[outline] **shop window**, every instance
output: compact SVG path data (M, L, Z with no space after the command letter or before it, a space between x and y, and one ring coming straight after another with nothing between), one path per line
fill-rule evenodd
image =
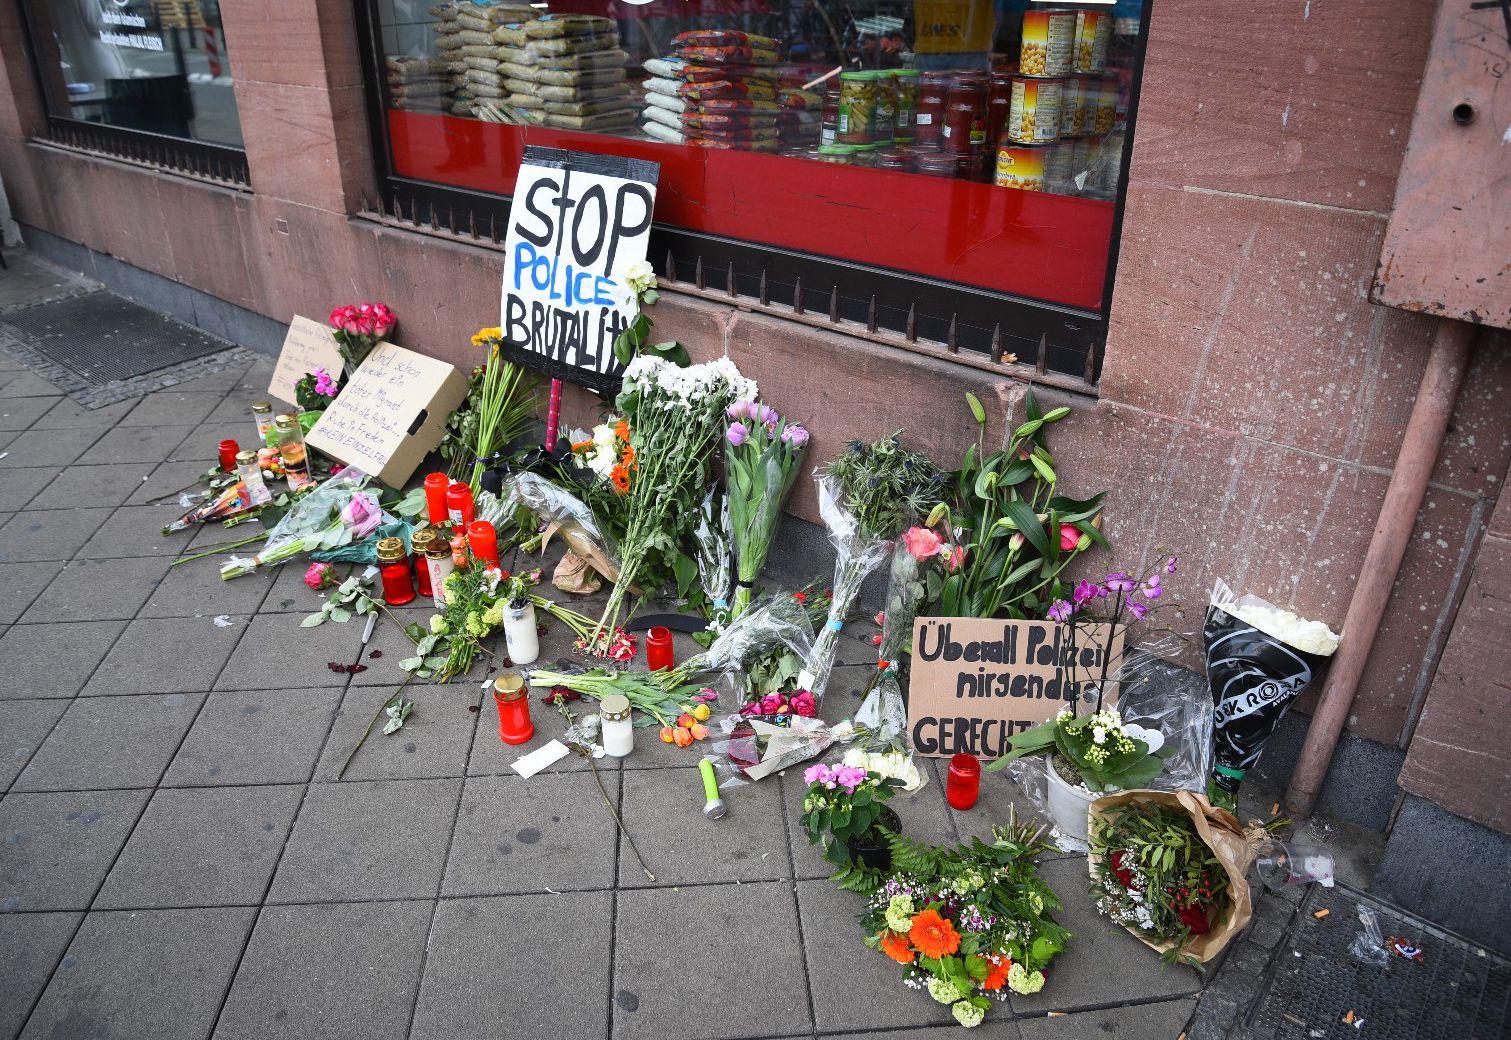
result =
M37 68L55 140L80 143L127 157L151 157L155 162L245 180L243 143L232 86L232 73L217 0L23 0L23 9L37 58Z
M526 143L628 155L660 162L657 266L679 277L943 341L952 349L1001 355L1094 379L1105 316L1142 50L1143 2L1050 4L1019 0L667 0L570 0L425 3L418 0L365 0L377 136L384 141L392 209L466 214L470 226L508 195Z

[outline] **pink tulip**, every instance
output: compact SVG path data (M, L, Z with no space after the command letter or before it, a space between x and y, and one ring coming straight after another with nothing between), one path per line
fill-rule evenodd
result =
M342 510L341 519L353 532L353 540L361 540L372 534L382 522L382 513L375 498L366 492L355 492Z

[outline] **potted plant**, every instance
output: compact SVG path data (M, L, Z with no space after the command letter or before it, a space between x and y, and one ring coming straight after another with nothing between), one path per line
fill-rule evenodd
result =
M1070 666L1068 705L1049 721L1011 737L1012 752L987 765L988 771L1002 770L1008 763L1030 756L1045 755L1046 801L1051 820L1064 836L1084 843L1087 837L1087 809L1099 794L1144 787L1163 769L1164 760L1159 753L1165 742L1160 732L1124 722L1118 710L1103 703L1111 682L1116 682L1125 655L1114 636L1121 628L1125 647L1129 626L1145 620L1163 595L1162 574L1176 572L1176 558L1162 555L1157 563L1136 577L1123 570L1112 571L1101 582L1080 581L1069 599L1054 602L1048 610L1050 619L1066 627L1065 643ZM1091 629L1101 626L1110 634L1096 656L1099 663L1094 674L1084 675L1077 664ZM1095 605L1103 600L1112 602L1110 613L1099 617ZM1080 713L1082 700L1095 705L1089 713Z
M824 841L826 860L842 868L855 864L874 870L888 870L891 864L889 838L900 832L900 821L895 811L885 804L903 785L902 781L852 766L816 764L807 769L803 777L809 786L803 802L802 822L811 845Z

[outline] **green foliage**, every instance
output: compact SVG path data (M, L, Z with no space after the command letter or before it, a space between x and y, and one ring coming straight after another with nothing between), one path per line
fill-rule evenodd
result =
M946 477L928 456L904 449L898 432L872 443L854 440L828 464L824 473L837 483L843 503L868 539L891 540L910 524L930 514L948 491Z
M867 772L864 780L848 792L843 785L831 789L822 781L811 782L805 796L801 821L811 845L823 842L825 859L845 868L853 863L847 845L865 843L880 848L896 831L885 824L890 813L885 804L903 786L900 780Z

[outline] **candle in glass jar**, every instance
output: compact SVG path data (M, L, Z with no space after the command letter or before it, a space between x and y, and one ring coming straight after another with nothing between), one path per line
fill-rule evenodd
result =
M377 540L376 555L379 565L384 601L391 606L403 605L415 599L416 595L409 558L402 539L395 536Z
M250 500L253 505L263 505L272 501L272 495L263 478L260 464L256 451L241 451L236 454L236 467L239 477L247 486Z
M946 796L948 802L953 808L963 811L972 808L978 800L981 771L981 762L976 756L966 753L961 753L953 756L950 761L947 774Z
M631 706L629 700L623 695L615 694L604 697L600 703L601 734L604 750L608 755L621 758L630 754L633 749L633 725L631 719Z
M648 670L653 671L672 668L674 664L673 637L671 631L667 628L658 626L651 628L647 634L646 645L646 661Z
M233 439L224 439L218 444L218 456L221 470L229 473L235 471L237 457L240 452L239 444Z
M508 656L516 664L524 665L532 663L539 657L539 638L534 605L527 597L516 603L510 603L505 606L503 626Z
M453 525L466 526L474 521L474 502L470 486L464 483L457 482L450 485L445 495L448 517Z
M529 741L534 734L533 724L530 718L527 692L522 677L514 673L505 673L494 682L494 697L500 720L500 737L505 744L520 744Z
M260 401L253 404L251 409L257 430L258 442L258 447L271 447L276 446L269 440L269 433L273 426L273 415L271 402L265 401Z
M453 572L454 567L450 545L437 537L430 545L426 552L426 560L434 605L438 610L444 610L447 604L444 586L445 579Z
M427 475L423 483L429 524L437 525L446 523L449 519L446 498L450 483L448 476L442 472L435 472Z
M415 562L415 572L418 594L423 597L433 597L427 555L427 550L435 540L436 532L428 527L414 533L411 537L411 546Z
M294 415L284 414L275 417L273 433L290 491L297 490L314 482L310 472L306 447L298 419Z
M468 544L474 558L482 562L484 566L501 567L497 545L497 536L493 524L484 520L473 520L467 527Z

